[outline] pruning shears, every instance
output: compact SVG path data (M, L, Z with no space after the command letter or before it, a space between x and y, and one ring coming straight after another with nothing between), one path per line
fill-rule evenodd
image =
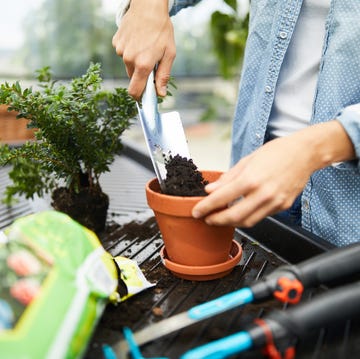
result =
M246 304L260 302L273 298L285 303L294 304L299 303L304 290L322 285L328 285L343 280L360 273L360 242L346 247L333 249L300 263L296 265L285 265L278 268L270 274L248 286L229 293L215 299L193 307L184 312L165 319L133 333L127 328L125 338L113 346L113 350L121 359L128 351L132 352L134 345L140 346L144 344L200 321L221 313L236 307L240 307ZM249 335L239 334L238 337L245 337L249 339ZM257 343L257 340L250 339L250 343ZM129 345L129 337L132 341L132 345Z
M360 315L360 281L330 290L317 296L308 302L297 305L285 310L274 310L267 316L262 319L255 319L254 323L243 331L236 333L193 349L182 355L179 359L220 359L252 349L263 348L264 354L271 359L291 359L295 357L295 349L294 344L297 339L303 337L313 330L358 316Z

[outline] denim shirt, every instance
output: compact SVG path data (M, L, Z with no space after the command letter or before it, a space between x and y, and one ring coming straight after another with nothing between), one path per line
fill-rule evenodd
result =
M336 119L342 124L354 145L357 160L335 164L313 173L302 194L302 227L338 246L343 246L360 240L360 65L360 0L332 0L326 22L326 31L310 123L313 124ZM249 33L243 65L232 133L232 164L255 150L263 144L275 92L275 88L283 60L298 18L303 0L251 0ZM172 15L187 5L193 5L198 1L175 0Z

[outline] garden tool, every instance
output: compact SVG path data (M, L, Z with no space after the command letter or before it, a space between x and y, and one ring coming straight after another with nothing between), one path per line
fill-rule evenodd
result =
M304 289L318 286L322 284L332 284L339 280L343 280L360 273L360 243L356 243L348 246L331 250L311 258L296 265L285 265L278 268L268 275L247 287L242 288L219 297L215 299L193 307L186 311L165 319L159 322L133 333L134 340L139 346L198 322L236 307L240 307L253 302L260 302L273 297L282 302L293 304L299 303ZM125 356L129 349L129 346L126 339L123 339L113 347L114 350L120 358Z
M158 110L158 104L154 80L154 70L149 76L147 82L141 101L141 105L137 102L139 118L141 123L147 146L152 162L153 166L161 188L164 192L166 174L165 161L171 156L179 155L190 159L190 155L186 138L181 119L179 113L174 111L160 114Z
M124 327L123 330L124 336L128 342L132 359L146 359L142 354L138 346L134 340L132 332L129 327ZM107 345L103 345L103 354L105 358L106 359L117 359L117 357L111 346ZM153 357L151 358L146 358L149 359L168 359L165 357Z
M313 331L318 330L326 326L333 325L360 315L360 282L349 284L325 292L308 301L299 304L286 310L274 310L262 319L255 319L254 323L243 331L228 336L211 342L190 350L181 356L180 359L220 359L252 349L262 348L265 355L271 359L291 359L295 357L295 349L294 345L297 339L304 337Z

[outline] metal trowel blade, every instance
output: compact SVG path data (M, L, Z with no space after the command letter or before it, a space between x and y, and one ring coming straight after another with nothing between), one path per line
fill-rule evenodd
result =
M160 184L161 188L164 189L164 181L166 177L165 161L171 156L179 155L183 157L190 158L187 140L179 113L175 111L161 114L158 111L157 99L153 79L153 72L149 77L145 91L142 100L142 107L137 103L139 116L148 150L152 161L155 172Z

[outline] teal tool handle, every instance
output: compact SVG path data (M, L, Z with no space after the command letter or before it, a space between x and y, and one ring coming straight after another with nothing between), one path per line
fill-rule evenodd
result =
M233 308L241 306L245 304L251 303L254 299L252 290L247 287L240 289L235 291L224 295L215 299L196 306L188 310L188 316L192 319L197 320L201 320L223 312Z
M234 334L198 347L191 350L181 356L180 359L220 359L225 358L233 354L243 352L252 348L252 340L250 336L247 332L240 332Z

